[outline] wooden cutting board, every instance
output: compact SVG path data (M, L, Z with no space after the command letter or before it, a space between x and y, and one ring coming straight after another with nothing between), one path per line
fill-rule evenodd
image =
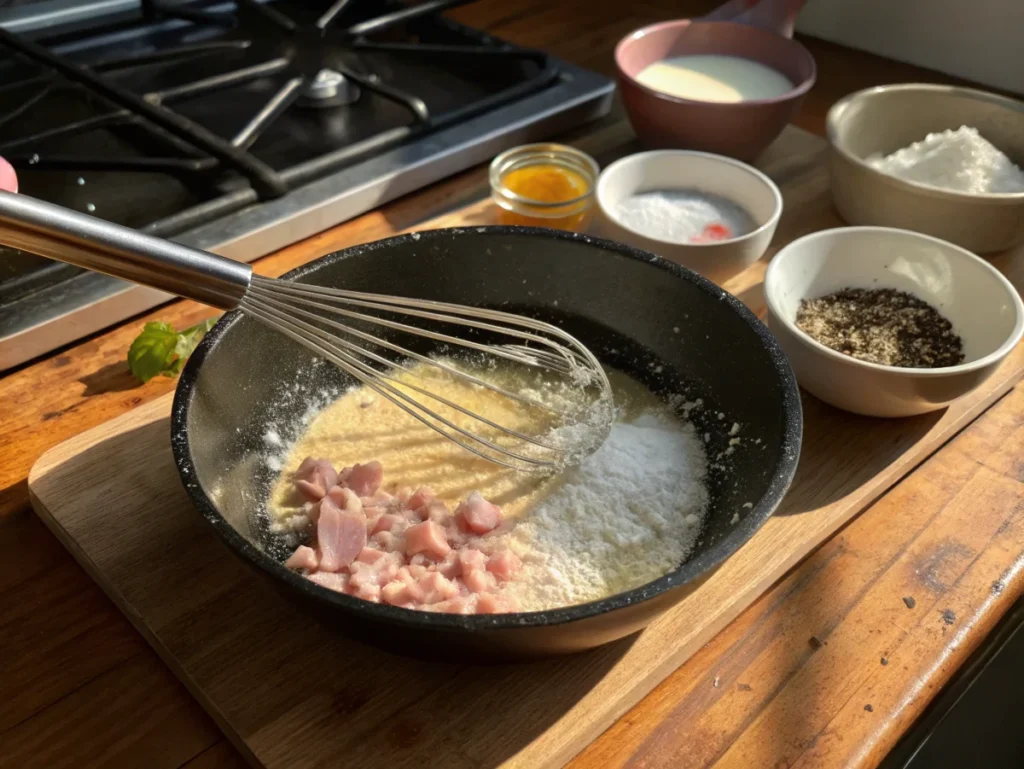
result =
M29 479L32 502L40 516L139 629L253 765L270 769L356 765L363 769L514 767L528 769L562 766L736 616L780 576L1008 390L1024 375L1024 348L1019 347L984 386L942 412L906 420L870 420L839 412L806 397L804 449L796 479L777 515L702 587L640 634L586 654L550 662L488 668L407 661L343 640L314 624L235 560L189 504L174 469L169 443L169 395L51 449L35 464ZM776 247L805 232L839 225L829 199L821 139L789 128L759 164L781 185L787 208L775 239ZM760 264L726 285L758 312L763 311ZM429 223L433 226L488 223L492 208L485 202ZM1024 252L993 260L1019 287L1024 281Z

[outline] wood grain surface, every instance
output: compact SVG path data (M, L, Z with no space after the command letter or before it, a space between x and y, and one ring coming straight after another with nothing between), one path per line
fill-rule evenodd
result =
M241 767L241 758L115 607L30 511L26 478L32 464L48 447L173 390L174 380L159 378L141 386L128 374L124 352L145 321L163 320L182 328L212 314L210 310L190 302L174 302L0 376L0 691L0 767ZM845 555L825 580L809 580L803 566L772 590L577 758L573 767L638 766L684 750L688 743L670 737L691 714L715 693L704 693L698 684L711 680L715 660L742 642L744 655L756 655L768 636L754 634L769 610L787 618L787 639L802 645L797 635L823 626L812 612L804 625L783 610L786 606L811 607L828 603L833 579L861 589L886 576L896 593L915 589L914 574L892 562L870 561L876 530L899 550L927 532L947 533L940 518L916 532L890 526L900 507L886 505L887 496L841 533ZM479 0L449 14L459 20L521 44L537 46L600 72L611 73L611 51L620 36L639 26L666 18L700 14L716 4L715 0L636 0L626 5L612 0ZM984 634L1021 592L1016 581L992 598L975 579L964 599L970 603L972 621L957 625L957 633L931 633L927 642L904 647L906 665L888 665L883 671L891 697L903 697L895 713L861 725L859 712L830 721L826 731L853 752L867 745L856 765L870 766ZM482 199L487 193L485 168L476 168L258 261L257 270L272 276L335 249L382 237ZM795 124L820 135L831 103L853 90L890 82L962 82L948 76L812 39L802 39L818 64L818 81L805 100ZM855 620L857 633L882 633L889 623L877 591L860 594L859 602L836 603L826 629L834 634ZM797 653L787 665L762 664L757 713L772 707L772 697L818 658ZM983 430L994 446L1013 439L1012 416L1024 409L1016 393L1005 400L976 423L967 435ZM727 697L702 728L736 736L754 717L747 699ZM966 435L940 453L952 467L975 468L967 452L952 450ZM878 673L875 660L858 655L859 667L845 671L854 678ZM813 699L835 680L812 676L803 693ZM158 714L161 729L129 712L139 702ZM995 550L1009 564L1020 548L990 544L979 555ZM919 479L921 469L899 488L928 489L933 481ZM602 124L605 130L628 134L618 114ZM590 127L561 138L584 147ZM657 741L645 739L663 718L671 720ZM1004 454L1001 471L1016 478L1011 454ZM830 753L820 765L844 765L840 753ZM696 693L675 711L692 686Z
M422 765L426 756L448 767L561 767L710 639L795 564L1024 376L1023 347L982 387L938 414L910 420L871 420L843 414L811 398L805 398L805 438L797 476L777 515L705 584L641 634L572 660L494 669L426 665L392 658L337 638L310 623L227 555L185 498L170 456L168 434L169 395L47 451L34 467L28 480L36 511L150 641L249 759L268 769L329 765L334 757L353 754L366 769ZM786 202L779 243L808 231L835 225L822 158L823 140L791 127L760 163L779 186ZM760 765L758 754L766 737L778 738L776 726L754 722L721 758L745 766ZM1015 503L986 475L966 488L967 500L984 493L1000 523ZM762 266L758 265L727 284L731 291L760 311ZM426 227L487 223L491 207L477 206L429 222ZM787 707L799 723L814 723L806 702L791 694ZM700 758L688 751L698 767L713 763L715 742L702 738ZM1024 283L1024 264L1015 259L1006 263L1011 280ZM976 537L992 536L986 527L978 526Z
M1017 388L806 560L571 762L569 769L613 768L657 769L786 767L868 769L877 764L1024 589L1024 392Z

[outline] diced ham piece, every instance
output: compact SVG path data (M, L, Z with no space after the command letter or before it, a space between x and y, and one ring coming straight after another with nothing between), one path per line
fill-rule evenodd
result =
M289 568L305 570L309 579L324 587L369 601L413 609L465 614L516 611L514 600L498 591L499 585L513 578L523 565L515 553L501 548L496 535L515 526L514 521L502 524L502 510L475 491L452 512L428 487L400 490L393 496L380 490L384 472L379 462L373 461L336 471L328 461L308 458L293 475L296 486L307 499L305 516L315 525L315 546L299 546L285 563Z
M436 571L448 579L456 579L462 572L462 567L460 566L459 557L460 551L452 549L441 562L436 565Z
M398 555L393 553L381 553L381 557L370 563L360 560L353 562L349 567L352 581L357 587L367 584L382 586L394 580L401 566ZM364 553L370 548L364 548ZM364 557L361 552L360 558Z
M441 526L434 522L429 520L409 527L405 532L406 542L405 547L407 555L411 556L423 552L437 560L441 560L451 551L445 533Z
M487 501L477 490L470 494L468 498L457 507L456 514L461 526L465 529L479 535L485 534L493 530L501 520L501 508Z
M387 513L379 517L372 528L371 533L375 535L380 532L389 532L393 530L399 533L404 529L407 521L402 515L398 514Z
M355 513L363 512L363 505L361 499L350 489L339 486L333 486L327 493L327 497L341 509L348 512Z
M375 603L380 601L380 599L382 588L375 583L366 583L359 586L354 593L355 596Z
M308 579L326 588L340 592L346 592L348 584L349 575L321 571L308 575Z
M427 574L419 580L418 586L424 595L423 602L428 605L442 602L458 596L460 590L456 584L435 571Z
M298 547L294 553L286 560L284 564L286 568L293 569L305 569L311 571L315 571L318 566L318 560L315 552L312 548L303 545Z
M434 500L435 496L432 490L425 486L421 486L413 493L405 503L405 505L408 509L417 511L422 508L426 508L428 504Z
M382 483L383 475L383 469L381 463L375 460L364 464L356 464L344 480L344 485L361 497L373 496Z
M477 595L476 612L482 614L487 614L513 612L516 610L516 605L514 600L507 596L487 593Z
M459 550L458 556L461 573L466 575L474 571L486 571L488 559L486 555L479 550L471 548Z
M415 587L417 583L416 579L412 574L410 570L407 566L400 567L396 574L395 579L411 587Z
M357 513L341 510L329 497L325 497L320 506L320 514L317 526L317 547L319 559L319 568L325 571L336 572L352 563L367 543L366 521L365 516L361 511Z
M389 553L387 558L374 564L376 571L378 584L382 586L394 580L399 570L403 566L401 554L397 553Z
M444 613L465 614L472 614L476 612L476 605L475 596L467 597L455 597L450 600L430 606L430 610Z
M418 583L428 572L427 567L422 563L410 563L408 566L409 573Z
M373 564L387 555L384 551L368 547L364 547L360 552L356 559L359 562L369 564Z
M497 585L494 576L485 571L479 570L473 570L463 576L463 581L470 592L479 594L496 589Z
M394 580L385 585L382 589L381 597L384 602L393 605L403 606L420 603L424 596L422 589L418 586L418 581L414 578L407 567L401 567L397 572Z
M522 565L521 561L515 554L508 550L500 550L490 556L486 566L487 570L495 575L499 580L506 581L510 579L518 572Z
M299 491L308 499L314 502L318 501L337 483L338 475L336 471L329 461L321 459L317 460L310 457L304 460L293 474L293 478Z
M394 581L384 586L381 590L381 599L384 603L395 606L406 606L414 602L410 587L401 581Z

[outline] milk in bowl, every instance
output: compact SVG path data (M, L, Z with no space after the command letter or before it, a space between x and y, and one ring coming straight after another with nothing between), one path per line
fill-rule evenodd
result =
M793 89L794 85L786 76L759 62L736 56L708 54L671 57L652 63L639 72L635 79L642 85L670 96L705 102L730 103L778 98Z

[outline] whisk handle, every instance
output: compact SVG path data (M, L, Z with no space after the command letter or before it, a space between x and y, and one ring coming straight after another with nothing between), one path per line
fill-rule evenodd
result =
M252 268L248 265L223 257L144 234L134 230L20 194L0 192L0 244L154 288L225 310L235 308L243 298L251 280Z

